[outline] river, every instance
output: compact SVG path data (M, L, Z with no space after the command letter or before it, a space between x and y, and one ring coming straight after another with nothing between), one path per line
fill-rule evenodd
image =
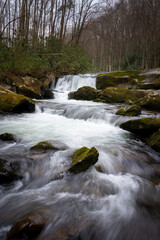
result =
M120 123L132 118L126 117L114 115L121 104L113 104L97 103L89 101L84 101L68 100L67 96L70 91L75 91L80 87L85 85L95 87L96 81L94 75L89 75L67 76L61 77L53 88L55 98L50 100L42 100L38 102L35 113L22 114L18 115L0 115L0 134L6 132L11 132L17 136L17 141L13 143L0 142L0 157L15 162L19 164L23 178L10 184L0 186L0 239L5 239L6 233L15 222L31 211L38 209L43 209L47 211L48 216L46 226L42 232L38 239L51 240L65 239L96 240L159 240L160 236L160 185L155 185L155 181L160 178L160 155L133 135L119 127ZM77 174L70 174L66 172L71 162L71 154L77 149L84 146L91 148L94 146L99 152L99 159L95 166L91 167L85 172ZM54 152L37 154L33 154L29 149L38 142L47 140L51 141L56 145L62 149ZM155 115L150 111L142 111L141 117L145 117ZM65 237L60 237L64 232L68 232ZM72 237L79 233L77 238Z

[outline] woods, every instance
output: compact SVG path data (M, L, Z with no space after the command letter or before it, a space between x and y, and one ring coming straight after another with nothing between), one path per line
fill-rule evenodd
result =
M15 0L2 0L0 3L0 43L1 47L0 58L1 65L0 69L3 73L8 71L19 72L22 74L33 73L39 71L51 71L67 73L77 73L91 71L112 71L128 69L146 69L160 67L160 0L120 0L116 1L112 0L101 1L87 0Z

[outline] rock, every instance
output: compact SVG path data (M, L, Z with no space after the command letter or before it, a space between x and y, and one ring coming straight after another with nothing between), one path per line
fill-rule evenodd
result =
M17 94L5 89L5 88L0 87L0 111L5 112L19 113L30 112L34 112L35 110L35 101L34 101L31 99L19 94Z
M18 239L16 238L25 239L30 239L34 238L38 235L40 234L40 233L43 229L45 225L45 219L42 212L40 211L35 211L28 214L28 215L13 225L11 229L10 230L7 235L7 239Z
M125 109L122 108L117 111L116 113L117 115L130 116L137 116L141 114L141 107L136 105L132 105L130 106Z
M0 135L0 139L4 141L15 141L14 136L13 134L9 133L4 133Z
M95 164L98 160L99 154L96 148L93 147L90 149L86 147L82 147L74 152L72 156L72 163L70 168L69 171L73 173L78 173L84 171L85 171L91 166Z
M41 96L45 99L53 99L54 97L53 93L51 89L48 88L50 87L45 86L41 86Z
M139 99L140 98L142 98L147 95L147 92L143 90L134 90L118 88L110 87L108 88L106 88L102 93L100 97L102 99L106 101L104 102L111 103L124 103L129 100L131 101L135 101Z
M145 137L149 136L156 132L160 127L160 119L154 118L140 118L142 119L130 120L121 124L120 127L125 130L127 130L131 132L139 135Z
M41 142L39 142L39 143L30 148L30 150L41 151L54 150L58 150L57 147L53 146L51 142L45 141Z
M69 93L69 99L84 100L93 100L97 98L99 94L99 91L96 89L95 89L91 87L85 86L80 88L75 92L73 92Z
M146 140L147 143L155 150L159 152L160 152L160 128L157 132L152 135L147 139Z
M16 167L14 163L10 163L5 160L0 158L0 184L9 183L13 181L17 180L21 178L22 177L18 175L16 171L17 165Z
M160 110L160 92L157 92L154 91L150 92L145 96L141 99L136 102L136 104L137 104L144 108L151 110Z
M137 88L137 77L139 73L139 71L124 71L120 72L116 72L103 74L99 74L97 77L96 85L97 89L102 90L108 87L128 88Z
M153 73L149 72L145 72L140 74L142 77L143 75L144 80L141 82L140 87L142 89L156 89L156 90L160 89L160 74Z

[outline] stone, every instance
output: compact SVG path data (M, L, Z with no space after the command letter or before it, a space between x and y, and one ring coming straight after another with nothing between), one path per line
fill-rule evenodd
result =
M14 135L10 133L4 133L0 135L0 139L4 141L15 141Z
M70 167L69 171L73 173L78 173L84 171L86 171L89 167L93 165L98 161L99 153L96 148L93 147L90 149L86 147L82 147L74 152L72 156L72 163Z
M141 114L141 107L136 105L132 105L124 109L123 108L119 109L116 113L116 115L131 116L137 116Z
M160 128L158 131L153 134L147 139L146 140L146 141L152 148L158 152L160 152Z
M29 213L29 214L14 224L10 230L7 235L7 240L10 239L26 239L25 236L27 236L27 239L31 239L39 235L43 229L45 225L45 219L42 212L40 211L36 211Z
M97 98L99 94L99 91L96 89L91 87L85 86L80 88L75 92L73 92L69 93L69 99L84 100L93 100Z
M39 142L39 143L31 147L30 150L41 151L54 150L58 150L57 147L53 146L51 142L47 141L42 141L44 142Z
M5 112L19 113L30 112L34 112L35 110L35 101L34 101L31 99L19 94L17 94L5 89L5 88L0 87L0 111Z
M132 120L130 120L121 124L120 127L123 129L139 135L143 137L146 137L151 135L157 131L159 130L160 126L160 119L156 118L152 117L154 118L144 118Z

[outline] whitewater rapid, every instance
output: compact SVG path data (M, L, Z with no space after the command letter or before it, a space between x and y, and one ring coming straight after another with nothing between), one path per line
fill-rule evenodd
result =
M160 155L143 143L133 135L119 128L119 124L124 121L130 119L129 117L122 117L114 114L121 105L111 104L97 103L86 101L68 100L68 93L76 90L84 85L96 87L96 80L94 76L89 75L69 76L65 76L59 79L53 89L55 99L39 101L36 108L36 112L31 114L12 115L0 116L0 134L4 132L11 132L17 136L17 142L13 143L0 142L0 157L20 164L23 179L6 186L1 185L0 190L0 239L5 239L6 233L14 223L31 211L39 209L49 212L47 223L45 228L38 239L51 240L77 239L86 240L158 240L160 232L159 212L158 208L154 211L147 211L145 207L141 207L141 203L152 204L158 204L160 193L160 186L152 184L152 177L160 167ZM77 148L84 147L96 147L99 152L99 159L97 163L85 172L73 175L66 172L71 163L71 155ZM47 153L35 154L31 153L30 147L41 141L51 141L58 146L62 147L62 150ZM151 112L143 111L141 117L151 115ZM60 236L63 232L67 232L65 237ZM79 238L73 238L80 232Z

